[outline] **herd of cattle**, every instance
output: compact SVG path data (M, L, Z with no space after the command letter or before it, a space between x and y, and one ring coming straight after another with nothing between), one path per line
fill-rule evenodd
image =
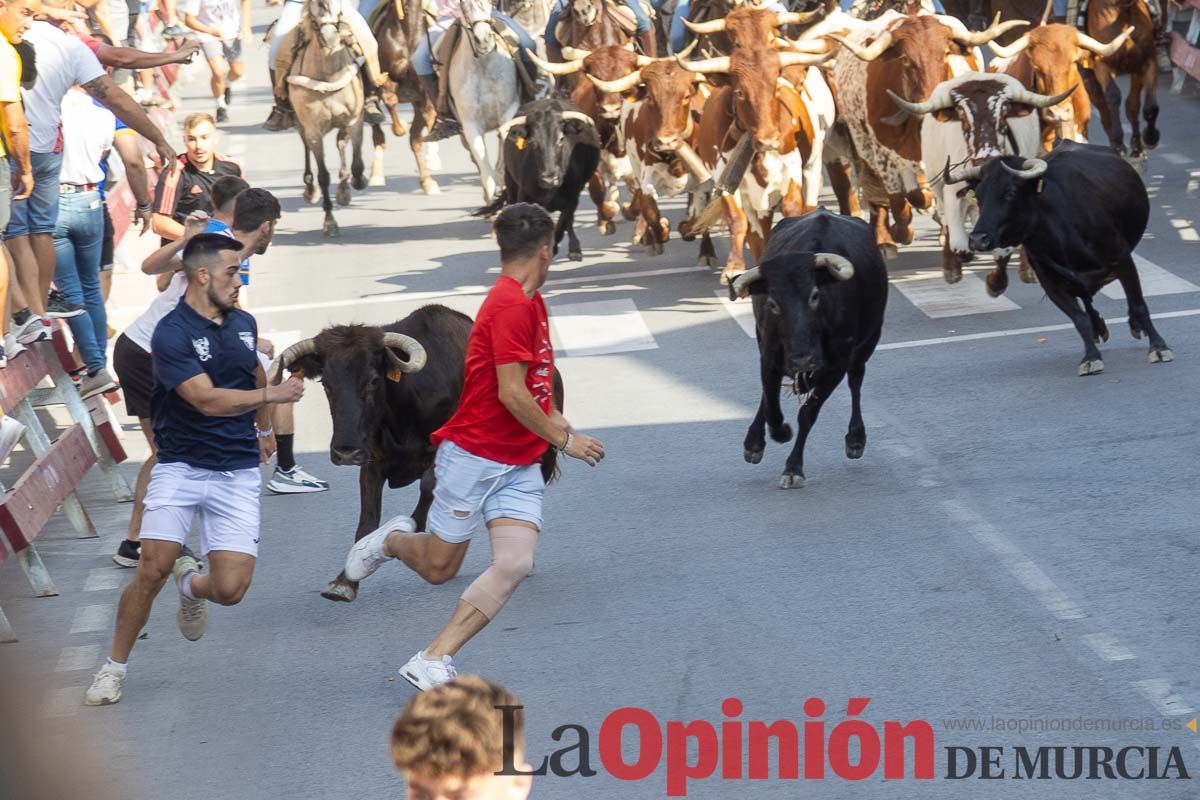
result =
M1119 279L1128 299L1131 334L1149 337L1151 363L1170 361L1173 355L1151 323L1131 255L1147 225L1149 204L1140 176L1127 161L1114 99L1114 74L1134 75L1128 108L1133 157L1159 142L1153 87L1157 17L1155 0L1089 0L1087 34L1069 25L998 18L982 32L917 5L861 20L828 3L811 10L779 11L752 2L710 1L690 27L693 44L670 58L643 52L619 28L592 36L577 18L551 60L533 55L549 96L499 111L492 102L483 128L465 93L453 98L467 145L481 172L487 214L516 201L536 202L559 214L555 246L566 236L570 259L583 257L572 226L584 187L596 204L601 233L615 233L618 214L634 224L632 240L652 256L661 254L672 227L658 206L662 199L688 196L687 211L676 230L686 242L698 238L700 263L717 265L711 234L719 225L729 231L730 247L720 278L734 296L752 296L761 359L762 399L744 442L745 460L760 462L767 433L782 443L794 435L781 413L780 394L785 377L801 398L795 442L780 483L785 488L803 484L803 443L825 400L847 375L853 403L845 454L860 458L867 441L859 404L865 366L880 338L887 295L886 258L913 241L913 210L932 210L941 224L943 276L953 284L975 253L992 253L996 263L985 284L994 297L1007 289L1007 261L1020 249L1021 279L1041 283L1047 295L1073 322L1085 345L1079 375L1094 375L1104 368L1097 345L1109 334L1091 299L1104 284ZM422 481L422 512L432 480L428 435L448 417L456 402L468 320L431 306L380 330L340 325L289 349L276 366L340 375L324 382L335 420L334 462L364 464L359 536L378 524L382 486ZM403 42L413 30L403 12L376 21L386 65L391 56L393 129L403 129L394 102L413 99L418 112L410 135L426 192L437 187L422 160L422 133L432 121L428 104L407 91ZM468 63L501 51L488 32L464 1L464 40L452 64L476 97L487 74ZM403 332L442 352L417 375L399 375L386 336ZM1100 106L1110 145L1086 145L1090 99ZM330 599L352 600L356 589L340 575L325 591ZM494 130L501 136L498 163L488 163L481 134ZM817 208L826 174L841 213ZM516 61L492 58L485 69L514 69L510 88L522 79ZM603 6L613 0L572 0L573 5ZM980 48L987 45L996 56L986 67ZM1145 130L1137 120L1143 93ZM355 438L347 461L345 437Z

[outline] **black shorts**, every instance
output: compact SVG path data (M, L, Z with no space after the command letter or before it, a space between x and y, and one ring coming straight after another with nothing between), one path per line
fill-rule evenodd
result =
M124 398L127 414L142 419L149 419L151 415L151 399L155 383L154 380L151 355L123 334L117 340L114 348L113 363Z
M100 266L100 271L112 270L114 260L114 246L115 230L107 203L102 204L104 223L104 230L102 244Z

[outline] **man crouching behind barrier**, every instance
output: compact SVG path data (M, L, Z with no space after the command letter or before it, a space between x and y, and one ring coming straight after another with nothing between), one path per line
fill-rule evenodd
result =
M395 557L432 584L443 584L457 574L480 522L486 523L492 548L492 565L465 590L450 621L427 648L413 656L400 670L401 676L423 691L456 677L452 656L495 617L530 570L542 520L543 481L540 462L548 446L594 466L605 456L601 442L574 429L553 405L554 364L546 308L538 290L545 281L552 257L554 222L544 208L520 202L504 209L493 224L501 255L501 274L481 307L468 339L464 384L458 408L450 420L430 437L437 450L434 466L436 484L426 532L418 533L411 517L400 515L358 541L348 554L344 574L350 581L361 581Z

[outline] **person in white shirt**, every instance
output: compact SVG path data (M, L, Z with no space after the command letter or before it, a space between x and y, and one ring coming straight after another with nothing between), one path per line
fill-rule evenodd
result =
M232 96L232 86L244 73L242 54L243 42L251 41L250 20L250 0L185 0L180 6L186 25L196 31L212 74L211 83L212 94L216 102L216 119L219 123L228 121L228 105Z

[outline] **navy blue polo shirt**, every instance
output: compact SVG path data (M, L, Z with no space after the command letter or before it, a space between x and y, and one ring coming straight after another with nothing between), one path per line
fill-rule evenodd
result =
M256 354L257 326L254 317L238 308L226 313L220 324L203 317L188 305L185 297L158 324L152 336L151 347L155 384L152 400L152 420L159 460L163 463L181 462L196 467L216 471L228 471L259 466L260 456L253 411L231 417L205 416L174 391L182 383L202 373L207 374L216 388L254 390L259 362Z

